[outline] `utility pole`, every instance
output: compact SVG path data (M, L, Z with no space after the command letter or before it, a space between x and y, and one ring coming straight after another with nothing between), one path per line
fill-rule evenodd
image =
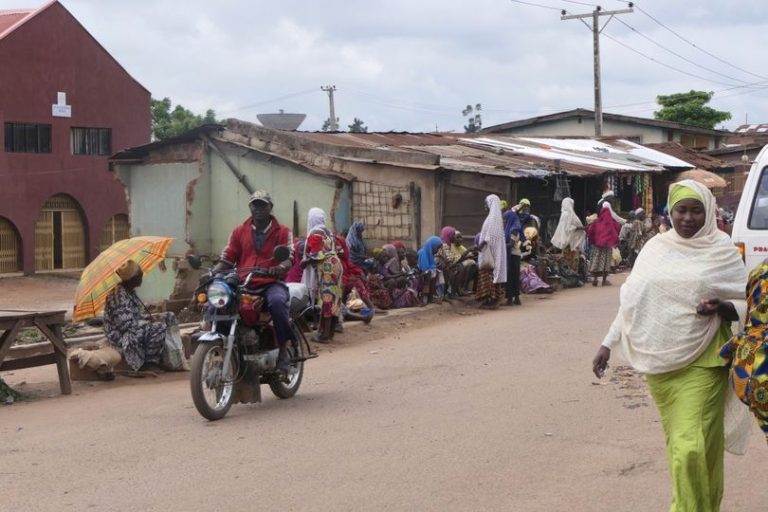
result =
M327 92L329 97L329 107L330 111L329 124L329 131L334 132L338 131L338 126L335 114L334 97L334 93L336 90L336 85L329 85L327 86L321 86L321 90Z
M603 11L600 6L596 6L592 13L570 15L564 10L562 11L561 20L579 19L583 23L593 32L593 51L594 81L594 104L595 126L595 136L602 136L603 118L601 92L600 56L599 39L600 34L612 19L615 15L633 13L633 3L630 1L628 9L607 11ZM599 26L599 20L600 16L610 16L602 27ZM592 22L591 26L583 20L586 18L592 18Z

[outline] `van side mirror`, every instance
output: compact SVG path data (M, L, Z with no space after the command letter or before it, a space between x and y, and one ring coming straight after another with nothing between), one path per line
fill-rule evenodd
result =
M202 264L202 260L199 256L190 254L186 256L186 259L191 268L196 270L201 268Z
M290 258L290 249L285 246L276 246L273 252L273 256L274 260L280 263Z

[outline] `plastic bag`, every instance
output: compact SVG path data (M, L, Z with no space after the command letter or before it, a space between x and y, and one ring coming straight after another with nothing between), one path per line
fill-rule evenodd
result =
M181 339L180 330L178 325L171 325L166 329L165 344L165 349L162 354L161 363L164 369L174 371L189 371L189 366L185 357Z

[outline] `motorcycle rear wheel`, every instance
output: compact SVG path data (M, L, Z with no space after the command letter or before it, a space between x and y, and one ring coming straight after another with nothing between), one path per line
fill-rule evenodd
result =
M212 421L219 420L225 416L234 402L234 378L237 368L234 353L231 358L229 370L231 377L225 381L222 377L223 363L225 355L225 347L219 343L206 343L198 346L192 358L191 365L190 379L192 399L197 410L205 418Z
M297 392L300 386L303 377L304 361L304 347L306 343L303 332L295 323L291 325L293 333L297 340L295 345L291 342L288 343L288 350L290 359L298 361L293 363L291 373L289 377L288 382L284 382L279 376L271 376L268 383L274 395L282 399L287 399L293 397Z

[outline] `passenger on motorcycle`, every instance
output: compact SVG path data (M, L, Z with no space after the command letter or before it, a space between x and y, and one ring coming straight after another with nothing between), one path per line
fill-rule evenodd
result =
M270 194L262 189L253 193L249 200L250 218L234 229L227 245L222 251L219 262L213 269L214 273L238 267L241 279L245 279L251 267L260 267L268 270L268 277L256 276L251 278L248 287L262 289L268 310L271 315L279 348L278 369L285 370L291 366L286 349L286 343L294 337L291 331L288 306L289 294L288 289L283 280L291 265L292 257L282 261L276 261L273 256L274 249L278 246L285 246L293 250L293 236L289 228L280 224L272 214L273 203Z

